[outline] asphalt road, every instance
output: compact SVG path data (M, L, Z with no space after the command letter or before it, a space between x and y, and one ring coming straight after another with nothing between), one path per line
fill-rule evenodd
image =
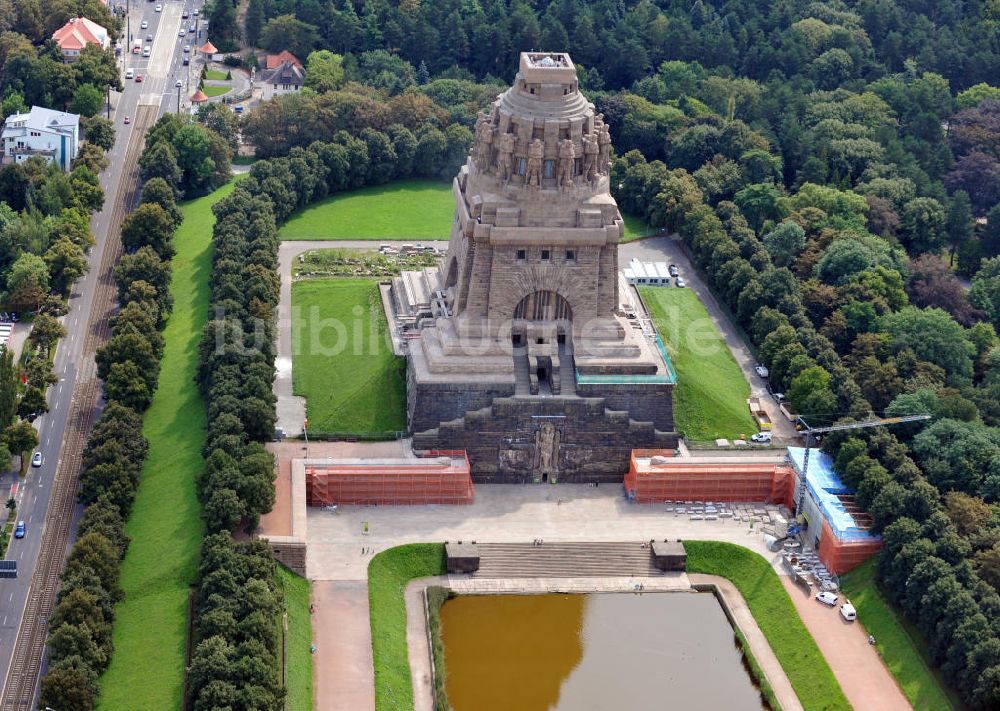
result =
M97 243L88 256L90 271L75 284L69 300L70 311L63 321L68 335L60 341L54 362L54 371L60 380L48 390L49 413L41 415L34 424L39 434L39 451L44 455L41 467L30 467L25 478L13 471L0 476L0 492L15 491L18 508L17 520L26 521L26 538L12 540L7 557L18 562L18 578L0 581L0 690L8 673L19 625L39 552L50 496L50 487L60 454L76 383L77 365L81 359L98 273L109 231L112 213L121 182L121 168L129 142L133 140L131 124L124 124L125 117L134 117L139 104L159 105L161 114L176 109L176 79L186 81L189 68L181 66L183 44L197 42L189 36L178 38L182 9L202 8L201 2L162 1L162 13L155 12L155 2L131 2L130 15L133 36L145 39L146 34L154 34L151 57L147 59L127 52L128 42L123 39L122 74L128 66L144 76L144 82L125 81L124 91L112 99L114 125L117 135L115 146L107 154L110 166L99 177L105 193L105 206L91 219L91 229ZM192 56L192 80L196 82L200 68ZM139 29L143 19L149 23L149 29Z

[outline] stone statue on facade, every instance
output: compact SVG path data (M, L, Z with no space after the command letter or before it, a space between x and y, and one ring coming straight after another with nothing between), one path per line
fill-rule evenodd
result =
M515 137L509 133L505 133L500 136L498 147L499 154L498 161L500 176L504 181L508 181L514 172L514 155Z
M597 171L602 174L608 174L610 162L610 157L611 139L608 125L602 122L597 138L599 149L598 166Z
M529 144L525 178L525 185L536 187L541 186L542 172L542 165L544 153L544 142L540 139L536 138Z
M493 125L490 118L480 111L478 117L475 128L475 157L477 166L481 172L487 172L491 166L492 162Z
M583 149L584 155L583 168L582 172L585 180L589 183L593 183L596 178L599 149L597 136L592 134L585 134L583 137Z
M573 185L573 172L575 156L575 147L572 140L567 138L560 141L558 154L559 158L559 164L558 183L560 187L565 187Z
M551 422L545 422L537 432L536 437L536 464L538 473L554 473L557 469L558 439L559 433Z

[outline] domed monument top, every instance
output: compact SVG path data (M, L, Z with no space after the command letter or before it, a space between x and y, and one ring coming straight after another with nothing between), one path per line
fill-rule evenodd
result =
M526 52L521 54L519 71L513 85L495 101L489 115L481 112L477 121L471 164L479 176L488 175L506 185L540 188L584 188L586 192L607 191L607 175L609 167L611 137L603 119L580 92L576 69L567 53Z

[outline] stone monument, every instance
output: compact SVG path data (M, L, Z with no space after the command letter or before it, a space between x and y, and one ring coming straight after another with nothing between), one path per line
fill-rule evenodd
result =
M388 293L388 303L407 348L408 414L414 449L467 449L474 481L621 481L631 449L676 446L671 397L676 374L656 335L624 317L617 254L624 223L609 189L610 135L607 125L579 90L575 68L567 53L522 52L515 84L495 100L489 113L479 113L469 159L452 183L456 207L448 250L439 267L397 276Z

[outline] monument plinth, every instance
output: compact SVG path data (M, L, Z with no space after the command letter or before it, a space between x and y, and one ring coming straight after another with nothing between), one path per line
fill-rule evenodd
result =
M408 366L408 412L415 448L468 448L474 480L618 480L628 467L628 448L673 445L674 441L671 396L675 375L661 344L626 319L620 300L617 249L624 223L609 189L611 139L608 126L579 90L575 67L566 53L523 52L514 85L494 101L489 114L479 113L470 157L452 184L456 205L448 251L438 269L406 273L394 281L391 300L399 329L410 331Z

